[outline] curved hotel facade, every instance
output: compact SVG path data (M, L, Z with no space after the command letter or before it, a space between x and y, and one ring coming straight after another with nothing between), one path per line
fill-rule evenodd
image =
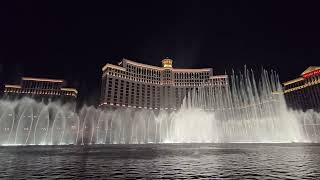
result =
M154 66L140 63L125 59L118 63L118 65L106 64L102 69L103 73L102 77L101 100L101 106L111 107L126 107L152 109L159 109L176 110L180 108L185 97L188 96L188 92L192 91L197 92L199 88L208 87L223 87L227 85L228 81L228 75L222 75L214 76L212 68L192 69L182 69L172 68L173 61L167 58L162 60L162 67ZM203 97L205 100L205 92Z

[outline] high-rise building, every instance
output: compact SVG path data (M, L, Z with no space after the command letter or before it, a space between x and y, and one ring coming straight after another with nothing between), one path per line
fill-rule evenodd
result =
M78 93L76 89L72 88L69 88L65 87L66 83L64 80L58 79L35 78L29 77L22 77L20 84L16 85L5 84L4 92L4 96L10 98L20 98L26 96L39 100L43 99L48 100L55 100L57 99L65 101L72 101L76 99Z
M297 110L301 110L305 111L309 109L314 109L312 110L320 111L320 67L314 66L310 66L297 78L283 83L284 87L284 93L287 104L290 108Z
M162 60L162 67L154 66L140 63L125 59L118 63L118 65L106 64L102 69L103 73L102 78L101 101L101 106L124 107L154 109L163 109L174 110L179 109L184 99L190 91L197 91L201 88L210 86L211 87L215 86L224 87L228 82L228 75L222 75L214 76L212 68L192 69L183 69L173 68L173 61L168 58Z

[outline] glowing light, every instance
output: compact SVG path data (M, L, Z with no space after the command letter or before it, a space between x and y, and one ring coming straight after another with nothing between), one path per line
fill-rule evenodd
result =
M10 85L6 84L5 87L6 88L14 88L21 89L21 86L19 85Z
M320 69L314 71L304 74L303 75L304 79L305 78L316 75L316 74L320 74Z
M172 68L172 63L173 61L171 59L167 58L162 60L162 64L164 68Z
M25 77L22 77L22 80L39 81L54 82L62 83L65 81L58 79L54 79L40 78Z
M72 88L61 88L62 91L68 91L73 92L77 94L78 94L78 91L76 89Z

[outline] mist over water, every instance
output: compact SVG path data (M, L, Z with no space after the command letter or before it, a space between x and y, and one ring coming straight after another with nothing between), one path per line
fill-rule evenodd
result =
M233 73L227 85L219 84L215 86L209 86L205 84L189 92L184 99L180 109L173 111L118 107L120 108L103 110L98 108L85 106L76 112L75 104L61 104L57 102L51 102L46 104L27 98L12 101L4 99L0 100L0 145L26 145L81 144L156 143L209 143L250 142L264 143L293 142L305 142L316 141L320 132L316 127L320 122L320 114L311 110L306 112L288 110L283 96L279 79L276 73L263 70L260 77L256 78L251 70L244 69L243 73L237 74Z

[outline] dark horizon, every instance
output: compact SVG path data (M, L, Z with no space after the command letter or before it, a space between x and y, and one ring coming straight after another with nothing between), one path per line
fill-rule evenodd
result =
M67 80L69 86L77 88L79 92L79 102L96 105L100 96L101 69L104 64L109 63L115 64L124 58L143 63L160 66L162 58L169 57L174 60L174 67L189 68L212 67L215 74L222 74L232 69L242 69L244 65L257 70L263 67L269 70L273 69L277 71L282 82L298 77L308 66L317 65L320 58L320 29L317 21L320 16L317 4L273 1L264 3L248 1L218 2L203 1L173 2L168 1L154 2L143 1L135 2L128 1L114 2L75 3L71 2L58 3L46 2L21 2L6 3L0 9L1 26L0 59L3 83L15 83L20 76L47 77Z

